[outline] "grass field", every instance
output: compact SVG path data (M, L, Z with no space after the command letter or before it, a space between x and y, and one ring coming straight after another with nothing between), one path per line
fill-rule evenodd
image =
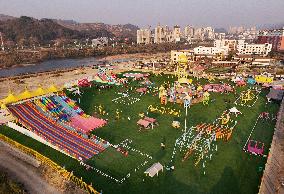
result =
M174 164L176 169L172 171L165 170L157 177L149 178L144 175L144 171L154 163L159 162L163 165L167 165L171 158L175 141L182 133L182 129L175 129L171 126L172 120L184 121L185 113L184 108L178 105L169 104L165 106L181 110L182 116L178 118L165 114L149 113L158 120L159 126L147 131L140 132L136 123L139 118L138 114L142 112L146 113L149 105L159 106L159 97L148 94L141 96L134 92L130 92L132 97L142 98L141 100L129 106L112 102L113 99L120 96L116 92L138 87L138 82L130 82L128 89L118 85L110 89L99 90L94 87L81 89L83 93L80 99L80 107L88 114L93 115L98 105L102 105L108 114L101 117L109 120L107 125L92 133L114 144L118 144L127 139L133 140L130 147L152 156L152 159L147 158L136 152L129 151L128 158L111 148L90 159L87 163L120 180L130 172L130 177L120 184L91 170L85 170L77 161L10 129L6 127L1 127L0 133L4 134L23 144L33 148L66 168L74 172L78 177L82 177L88 183L92 182L94 188L105 193L201 193L233 193L252 194L257 193L263 171L259 171L259 167L264 167L267 158L251 155L241 150L259 114L263 111L267 111L274 115L278 112L279 105L275 103L266 104L265 94L269 91L262 91L256 103L252 108L236 106L243 113L236 118L238 122L234 130L232 137L228 142L218 141L218 150L213 156L211 161L207 162L205 175L203 174L202 165L195 166L191 158L182 163L183 155L177 154ZM238 88L237 94L222 94L212 93L210 97L212 101L208 106L203 106L202 103L194 105L188 110L187 126L193 126L201 122L212 122L228 108L233 107L233 103L241 91L248 88ZM264 142L266 153L268 152L274 131L275 121L262 122L261 120L253 137L257 140ZM151 76L151 80L159 87L164 81L171 81L175 79L167 76ZM115 113L117 109L122 111L120 120L115 119ZM166 142L166 149L162 150L159 145L164 138ZM135 171L134 169L145 161L149 161L146 165ZM77 101L78 96L68 95ZM205 84L205 79L200 81ZM225 100L231 102L226 104Z

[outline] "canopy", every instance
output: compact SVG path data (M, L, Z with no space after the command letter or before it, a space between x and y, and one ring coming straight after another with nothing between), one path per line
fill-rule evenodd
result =
M230 113L241 113L239 110L238 111L236 107L232 107L234 108L229 109Z
M273 88L271 88L270 91L267 96L268 99L278 100L280 101L282 100L284 91L282 90L277 90Z
M137 124L142 126L146 128L148 127L151 122L148 121L143 119L140 119L137 123Z
M105 120L96 118L95 117L91 117L85 118L79 115L76 116L72 117L71 118L71 126L77 129L86 134L87 134L94 129L104 126L107 122Z
M154 163L151 167L147 169L144 173L150 176L150 177L154 177L156 174L157 176L159 171L163 171L163 166L158 162L159 163Z
M156 121L156 119L154 118L146 117L143 119L151 123L155 123Z

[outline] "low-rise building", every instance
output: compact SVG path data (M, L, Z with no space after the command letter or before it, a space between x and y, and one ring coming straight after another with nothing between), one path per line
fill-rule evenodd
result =
M284 26L282 29L266 30L259 32L258 36L257 43L262 44L268 43L272 44L272 49L274 50L278 50L283 51L284 49Z
M244 40L242 41L239 40L239 42L237 46L238 54L243 54L258 55L267 56L270 51L271 53L272 48L272 44L267 43L263 44L249 44L244 42Z
M274 59L266 57L254 57L254 59L252 63L252 65L259 66L270 66L274 61Z
M228 47L208 47L198 46L200 47L195 47L194 50L194 54L199 55L213 55L222 54L224 56L228 55Z

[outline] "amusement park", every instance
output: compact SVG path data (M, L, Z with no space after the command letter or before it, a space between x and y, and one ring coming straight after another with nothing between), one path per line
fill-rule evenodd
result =
M53 84L47 87L39 85L37 89L30 89L27 85L20 94L14 93L12 88L7 93L7 97L1 100L1 139L15 145L25 152L31 154L43 163L50 164L69 179L73 178L84 189L90 193L253 193L257 193L269 153L280 104L277 91L270 87L273 80L266 77L247 77L240 75L222 79L210 74L192 74L192 66L185 55L180 55L174 72L126 70L117 72L106 67L99 67L94 75L76 80L72 80L62 85Z

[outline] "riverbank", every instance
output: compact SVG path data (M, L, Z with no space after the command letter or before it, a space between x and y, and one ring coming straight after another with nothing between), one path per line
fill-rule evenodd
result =
M55 59L77 59L89 57L102 57L102 58L110 56L110 57L119 55L136 54L151 54L155 53L168 52L172 50L189 49L189 46L184 44L166 43L161 44L137 45L127 45L123 44L114 46L108 46L100 48L95 48L89 47L80 49L78 48L66 48L58 47L46 48L40 47L42 48L36 48L36 50L29 49L23 50L11 50L6 52L0 51L0 69L3 68L17 67L23 64L36 64L45 61ZM195 45L191 45L192 48Z
M155 60L159 60L163 59L168 58L170 54L168 53L163 53L151 54L145 53L141 53L139 54L131 54L115 55L104 57L92 57L77 59L64 59L50 60L46 61L36 64L26 65L19 67L8 68L4 69L0 69L0 78L31 74L43 72L47 72L57 70L62 70L76 68L86 66L92 66L105 63L110 63L115 64L124 62L126 63L135 62L138 60L146 59Z
M5 77L0 78L0 99L5 98L10 90L16 95L24 91L26 87L30 90L38 88L40 84L44 88L46 88L53 84L59 87L63 87L64 84L73 80L76 80L95 75L98 70L94 68L92 64L84 66L65 68L41 72L31 73L20 75ZM165 59L165 57L169 57L169 53L160 53L154 54L142 53L137 54L130 54L116 55L104 57L97 60L98 63L116 61L120 59L129 59L129 61L123 61L114 63L118 68L112 71L116 72L114 73L125 71L128 64L134 64L138 60L158 60ZM68 63L66 66L68 67Z

